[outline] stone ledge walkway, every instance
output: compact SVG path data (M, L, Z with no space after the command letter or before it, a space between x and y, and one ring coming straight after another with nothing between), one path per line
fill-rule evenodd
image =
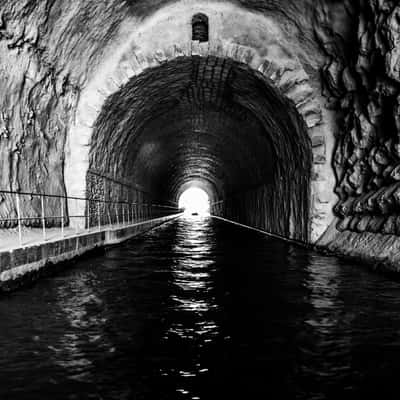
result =
M132 224L118 224L101 226L101 230L97 227L92 227L89 229L78 229L67 227L64 228L64 233L62 236L61 228L46 228L46 240L44 240L42 228L22 228L22 244L19 243L18 228L10 229L0 229L0 252L11 251L16 249L39 245L55 241L98 232L125 228L142 224L148 221L140 221Z
M117 244L180 216L182 214L176 214L168 216L161 217L143 221L129 225L119 225L103 226L101 230L93 228L89 230L83 230L78 233L73 229L64 230L64 237L61 237L61 230L57 228L46 231L47 235L46 241L43 241L42 231L39 229L30 231L25 237L22 246L19 245L18 232L14 231L6 235L2 232L0 244L0 291L12 290L20 286L27 278L34 279L34 274L47 265L60 263L74 258L96 248Z

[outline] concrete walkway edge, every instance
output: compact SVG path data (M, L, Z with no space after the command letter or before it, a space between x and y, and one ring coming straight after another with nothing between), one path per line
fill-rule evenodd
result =
M122 227L108 227L106 229L95 232L89 232L66 238L31 245L11 250L0 252L0 290L6 291L15 284L22 281L24 277L31 276L47 266L64 262L83 255L89 251L109 245L115 245L147 231L166 222L178 217L182 214L175 214L168 216L154 219Z

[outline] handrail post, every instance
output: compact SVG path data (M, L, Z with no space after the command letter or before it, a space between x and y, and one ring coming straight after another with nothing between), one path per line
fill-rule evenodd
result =
M109 204L111 203L106 203L107 207L107 211L109 223L110 227L112 224L111 215L110 211L110 207Z
M64 207L65 203L64 202L64 198L62 197L60 197L61 215L61 238L65 237L64 236Z
M118 204L120 203L116 203L116 213L117 221L117 225L119 225L119 215Z
M124 203L121 203L122 213L122 224L124 227L125 223L125 214Z
M18 226L19 242L20 246L22 246L22 234L21 219L20 202L19 194L17 191L16 195L17 213L18 222Z
M88 197L86 200L86 211L85 220L85 224L87 224L87 229L89 233L90 231L90 200Z
M99 200L97 204L98 220L98 229L100 233L101 230L101 220L100 205L101 204Z
M77 214L76 216L74 215L75 218L77 218L77 222L75 224L75 233L77 236L78 232L79 219L78 216L78 208L79 210L78 205L79 207L78 199L75 199L75 214Z
M46 226L45 228L46 222L45 210L44 203L44 197L42 193L41 196L41 208L42 220L42 224L43 240L46 241Z

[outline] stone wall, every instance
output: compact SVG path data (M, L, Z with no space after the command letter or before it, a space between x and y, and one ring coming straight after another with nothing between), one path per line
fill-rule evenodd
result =
M65 148L68 130L74 115L81 88L85 78L81 74L88 73L90 62L88 58L96 53L95 49L84 40L90 35L82 27L82 19L93 5L88 4L86 9L74 10L74 5L59 1L23 1L3 0L0 6L0 189L5 190L65 195L64 170ZM0 195L0 218L16 218L15 196ZM38 215L38 199L25 197L21 203L23 215L31 217ZM101 35L110 35L113 27L105 26L101 32L95 29L89 33L94 40L102 40ZM59 211L58 200L49 201L46 206L49 216ZM38 220L24 221L27 226L37 226ZM0 223L0 227L14 226L16 221ZM84 22L92 25L95 21ZM97 12L102 8L99 4Z
M128 181L123 181L121 177L119 180L98 172L92 170L88 170L87 175L87 188L86 197L88 200L86 206L86 212L88 216L88 222L89 226L97 226L100 218L101 224L117 224L126 221L140 221L148 218L165 216L165 214L156 209L152 204L150 195L142 189Z
M223 217L242 224L268 232L285 238L289 238L304 243L308 243L310 239L310 227L309 213L310 209L309 188L309 182L306 181L307 177L305 176L299 187L303 188L303 194L297 189L290 187L300 184L294 180L291 182L279 179L275 184L265 185L254 188L231 195L225 199L211 204L210 211L213 215ZM281 201L289 197L290 201Z

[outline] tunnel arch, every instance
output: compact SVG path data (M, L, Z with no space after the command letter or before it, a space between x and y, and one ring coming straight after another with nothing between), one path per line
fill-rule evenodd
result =
M78 107L75 124L70 131L68 139L69 150L66 161L65 176L68 194L82 194L86 188L86 172L89 166L88 152L94 124L106 99L126 84L132 77L139 76L143 71L185 56L213 56L240 62L261 74L272 83L283 96L291 100L304 120L312 143L313 165L312 171L310 216L311 226L311 240L314 241L321 235L332 219L331 206L336 200L333 190L335 180L330 161L331 148L333 144L333 132L326 109L321 106L322 101L316 81L309 76L300 60L304 55L299 54L299 50L290 45L276 22L264 16L244 10L232 5L200 2L195 4L180 5L178 14L174 5L165 7L147 19L134 30L128 41L120 47L99 67L82 94ZM206 12L210 19L210 37L208 43L191 42L190 38L191 18L195 12ZM263 31L271 33L269 42L256 35L239 35L245 31L248 33L249 17L256 32ZM234 38L227 26L227 21L233 18L237 22ZM165 37L160 37L159 32L163 30L170 33Z
M312 149L306 126L293 104L284 98L263 75L244 64L225 58L193 56L178 58L149 69L131 79L123 87L108 98L94 126L89 156L89 171L94 171L96 176L111 177L138 183L145 188L155 201L162 203L175 200L182 185L189 184L195 180L211 183L216 201L223 199L225 203L223 210L214 211L248 223L249 213L255 213L262 227L271 232L304 241L309 240L310 188ZM250 192L258 198L263 190L263 197L268 206L264 212L240 203ZM92 185L89 179L88 193L99 193L98 185ZM109 191L103 195L109 198L112 188L109 184Z

